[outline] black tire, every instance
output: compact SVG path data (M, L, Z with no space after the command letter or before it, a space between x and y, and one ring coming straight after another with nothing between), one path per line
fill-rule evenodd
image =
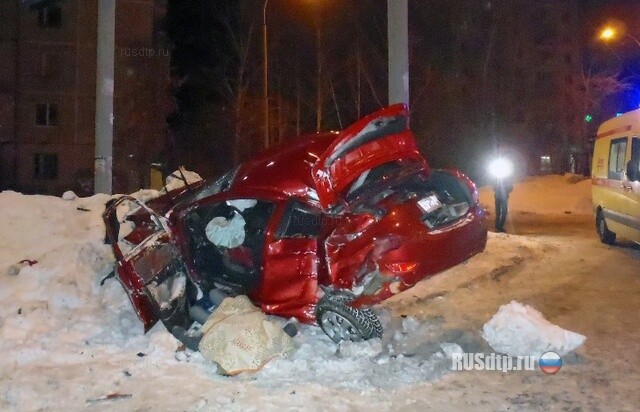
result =
M599 236L602 243L609 245L615 244L616 238L616 233L610 231L608 228L602 212L601 210L598 210L596 218L596 228Z
M336 295L326 294L318 303L316 307L316 320L321 328L334 342L338 343L343 340L347 340L356 342L376 338L381 338L383 330L382 325L378 317L372 310L367 308L357 309L351 307L346 304L354 298L346 295Z

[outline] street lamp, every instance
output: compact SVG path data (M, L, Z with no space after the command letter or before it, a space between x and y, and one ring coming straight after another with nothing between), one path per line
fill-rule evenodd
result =
M611 26L606 26L601 30L599 35L599 39L605 41L605 42L612 41L619 37L619 31L615 27ZM632 40L640 47L640 40L633 36L625 32L623 36L628 38Z
M263 83L264 103L264 143L265 149L269 147L269 113L268 90L268 34L266 12L267 10L268 0L265 0L263 7L263 48L264 70L263 77L264 85Z
M599 37L601 40L608 41L614 39L617 33L615 29L611 27L605 27L600 33Z

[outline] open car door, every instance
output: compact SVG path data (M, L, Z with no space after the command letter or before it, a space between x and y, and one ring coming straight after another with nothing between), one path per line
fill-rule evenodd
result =
M179 252L174 244L170 242L169 230L164 219L143 203L130 196L123 196L108 204L103 217L105 222L107 238L112 246L116 260L115 272L129 297L138 316L144 324L145 332L149 330L158 320L162 320L171 332L172 327L184 322L186 303L186 274L183 268ZM125 201L135 202L141 208L129 215L136 215L136 225L132 232L122 238L120 234L120 223L117 216L117 207Z
M313 177L320 203L325 210L333 208L342 201L341 196L352 182L358 178L361 174L375 167L386 163L403 159L418 159L427 164L418 151L414 137L409 128L409 117L408 108L403 104L396 104L365 117L338 134L337 138L316 162L312 169Z

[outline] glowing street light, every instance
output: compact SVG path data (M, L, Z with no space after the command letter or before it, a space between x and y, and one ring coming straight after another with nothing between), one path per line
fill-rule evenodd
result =
M624 30L620 31L616 27L610 26L606 26L599 32L599 39L606 42L613 41L620 37L624 37L628 38L632 40L640 47L640 40L633 36L627 33Z
M599 37L601 40L608 41L613 40L616 36L617 33L615 29L611 27L605 27L600 33Z

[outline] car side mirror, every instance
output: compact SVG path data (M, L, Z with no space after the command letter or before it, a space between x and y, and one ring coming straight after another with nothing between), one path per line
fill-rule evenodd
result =
M627 178L630 182L637 182L640 178L640 159L631 159L627 164L626 172Z

